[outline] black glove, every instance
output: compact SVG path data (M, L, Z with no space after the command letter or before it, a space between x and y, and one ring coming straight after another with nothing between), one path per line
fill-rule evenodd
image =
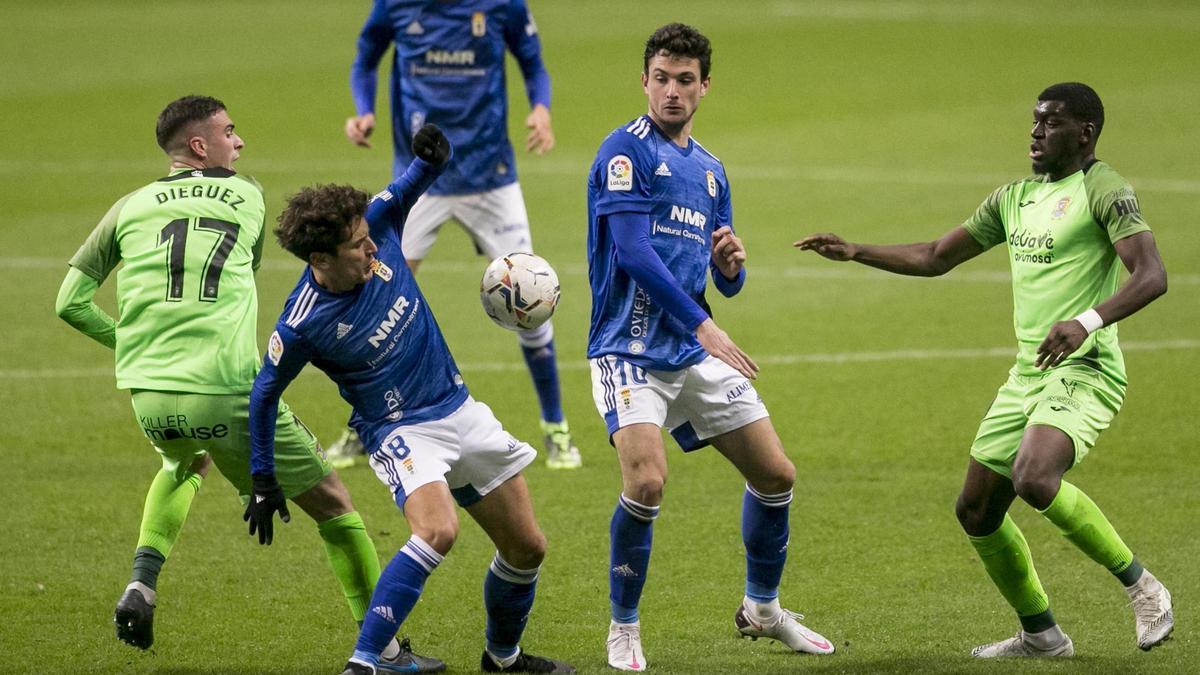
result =
M252 474L252 492L242 520L249 522L249 534L253 536L257 530L260 544L271 545L273 538L273 514L278 511L282 522L286 523L290 521L290 516L282 490L273 474Z
M451 155L451 145L440 128L431 123L425 125L413 136L412 149L414 155L438 168L446 164Z

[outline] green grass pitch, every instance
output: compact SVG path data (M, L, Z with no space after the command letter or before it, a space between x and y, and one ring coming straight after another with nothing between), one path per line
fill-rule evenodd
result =
M1183 673L1200 658L1192 618L1200 600L1200 480L1195 468L1200 371L1199 109L1200 11L1189 2L793 2L532 0L554 86L555 151L540 159L517 154L537 247L559 270L564 296L555 322L567 411L586 461L582 471L556 474L536 465L526 472L550 547L524 644L595 674L605 672L608 523L621 482L592 400L584 356L587 325L585 173L607 131L646 109L638 81L643 40L658 24L681 19L706 31L716 46L712 87L697 116L695 135L729 167L737 225L749 248L749 282L739 298L713 300L716 319L764 368L757 384L799 472L782 600L839 647L829 658L795 656L774 643L737 640L731 618L743 588L739 477L716 453L670 454L670 477L642 611L646 651L653 673L944 672ZM0 6L0 283L5 325L0 361L0 672L123 673L336 673L357 635L308 518L298 513L265 549L246 536L233 490L214 473L208 480L160 581L155 647L145 654L115 641L110 613L128 575L144 493L159 461L134 424L127 394L114 389L111 353L70 330L52 312L68 258L114 200L162 174L166 164L153 141L154 118L168 100L194 92L222 97L247 144L237 168L262 180L272 215L300 185L346 181L374 191L389 179L390 139L383 132L370 152L347 144L340 129L352 109L346 80L366 1L12 2ZM976 663L967 654L973 645L1011 635L1018 627L959 528L952 512L975 426L1012 360L1011 298L1004 255L994 251L939 280L910 280L799 254L789 244L804 233L831 230L860 241L905 242L931 239L962 221L995 186L1026 173L1030 112L1040 88L1063 79L1089 81L1103 97L1109 114L1098 153L1136 186L1170 273L1170 293L1120 327L1131 381L1124 410L1072 479L1098 502L1137 554L1171 589L1180 612L1175 640L1148 654L1135 649L1132 614L1118 585L1026 506L1015 506L1058 618L1075 641L1078 657L1055 663ZM519 437L537 440L536 402L513 337L491 325L477 304L477 282L484 266L458 228L447 227L418 277L474 392ZM482 578L493 548L465 517L461 538L404 627L420 651L443 657L455 672L475 672L483 639ZM404 521L371 471L361 466L342 473L385 560L408 538ZM286 399L323 439L333 440L348 412L332 384L315 372L293 384ZM269 331L300 267L271 241L259 280L261 342ZM521 80L512 69L513 138L524 139ZM114 312L111 279L100 300Z

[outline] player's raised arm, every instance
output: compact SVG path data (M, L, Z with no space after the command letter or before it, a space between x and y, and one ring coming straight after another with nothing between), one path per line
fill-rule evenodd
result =
M263 365L255 379L249 401L249 422L251 442L251 473L253 489L242 520L249 522L249 535L258 534L260 544L269 545L273 540L273 514L278 511L283 522L289 522L290 518L284 494L275 477L274 454L275 429L279 404L282 393L310 359L309 352L301 338L290 331L282 320L270 337Z
M349 141L362 147L371 148L369 138L375 126L374 108L377 85L377 65L391 43L392 31L385 3L377 0L360 34L356 57L352 65L350 77L351 91L357 113L345 121L345 132Z
M441 174L453 155L452 146L440 128L433 124L426 124L414 135L412 146L414 158L402 176L377 195L368 205L366 215L372 237L382 238L385 228L390 227L401 233L409 212L418 199Z
M847 242L837 235L826 233L810 235L795 242L793 246L802 250L811 250L828 259L838 261L854 261L893 273L916 276L941 276L962 263L982 253L985 249L964 227L959 226L935 241L901 245L882 245L858 244Z

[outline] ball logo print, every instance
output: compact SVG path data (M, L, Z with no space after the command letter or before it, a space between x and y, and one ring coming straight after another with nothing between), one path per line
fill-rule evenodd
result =
M547 261L537 255L519 252L498 257L489 264L485 271L480 285L481 303L488 316L501 327L515 331L533 329L543 324L552 316L560 298L560 287L557 274Z

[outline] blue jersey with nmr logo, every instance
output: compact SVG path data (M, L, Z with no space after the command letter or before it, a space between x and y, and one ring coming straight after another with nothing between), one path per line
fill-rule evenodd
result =
M410 147L413 134L426 122L436 123L454 146L454 158L428 192L432 194L468 194L496 189L517 181L513 149L507 133L507 96L505 76L505 50L512 51L523 73L530 106L540 103L550 107L550 79L542 61L539 36L525 0L464 0L457 3L423 0L377 0L359 36L357 56L351 69L351 87L358 115L374 112L378 63L391 44L395 47L390 86L394 148L394 173L398 177L412 159Z
M728 181L721 162L690 138L686 149L669 140L646 115L613 131L603 142L590 171L588 185L588 236L589 276L593 299L588 349L588 358L611 354L651 370L678 370L702 361L706 354L691 329L639 286L617 262L617 251L606 217L618 213L648 214L650 221L650 244L683 291L707 312L704 296L709 270L719 275L711 261L711 232L720 227L733 224Z
M350 292L332 293L319 286L307 266L285 305L269 343L266 357L252 389L250 407L253 473L273 472L273 440L278 401L284 389L309 362L324 372L337 384L342 397L354 408L350 423L362 433L376 425L414 423L444 418L463 404L469 394L435 320L401 253L402 224L413 204L438 173L419 158L401 178L371 200L366 213L372 239L379 245L372 277Z

